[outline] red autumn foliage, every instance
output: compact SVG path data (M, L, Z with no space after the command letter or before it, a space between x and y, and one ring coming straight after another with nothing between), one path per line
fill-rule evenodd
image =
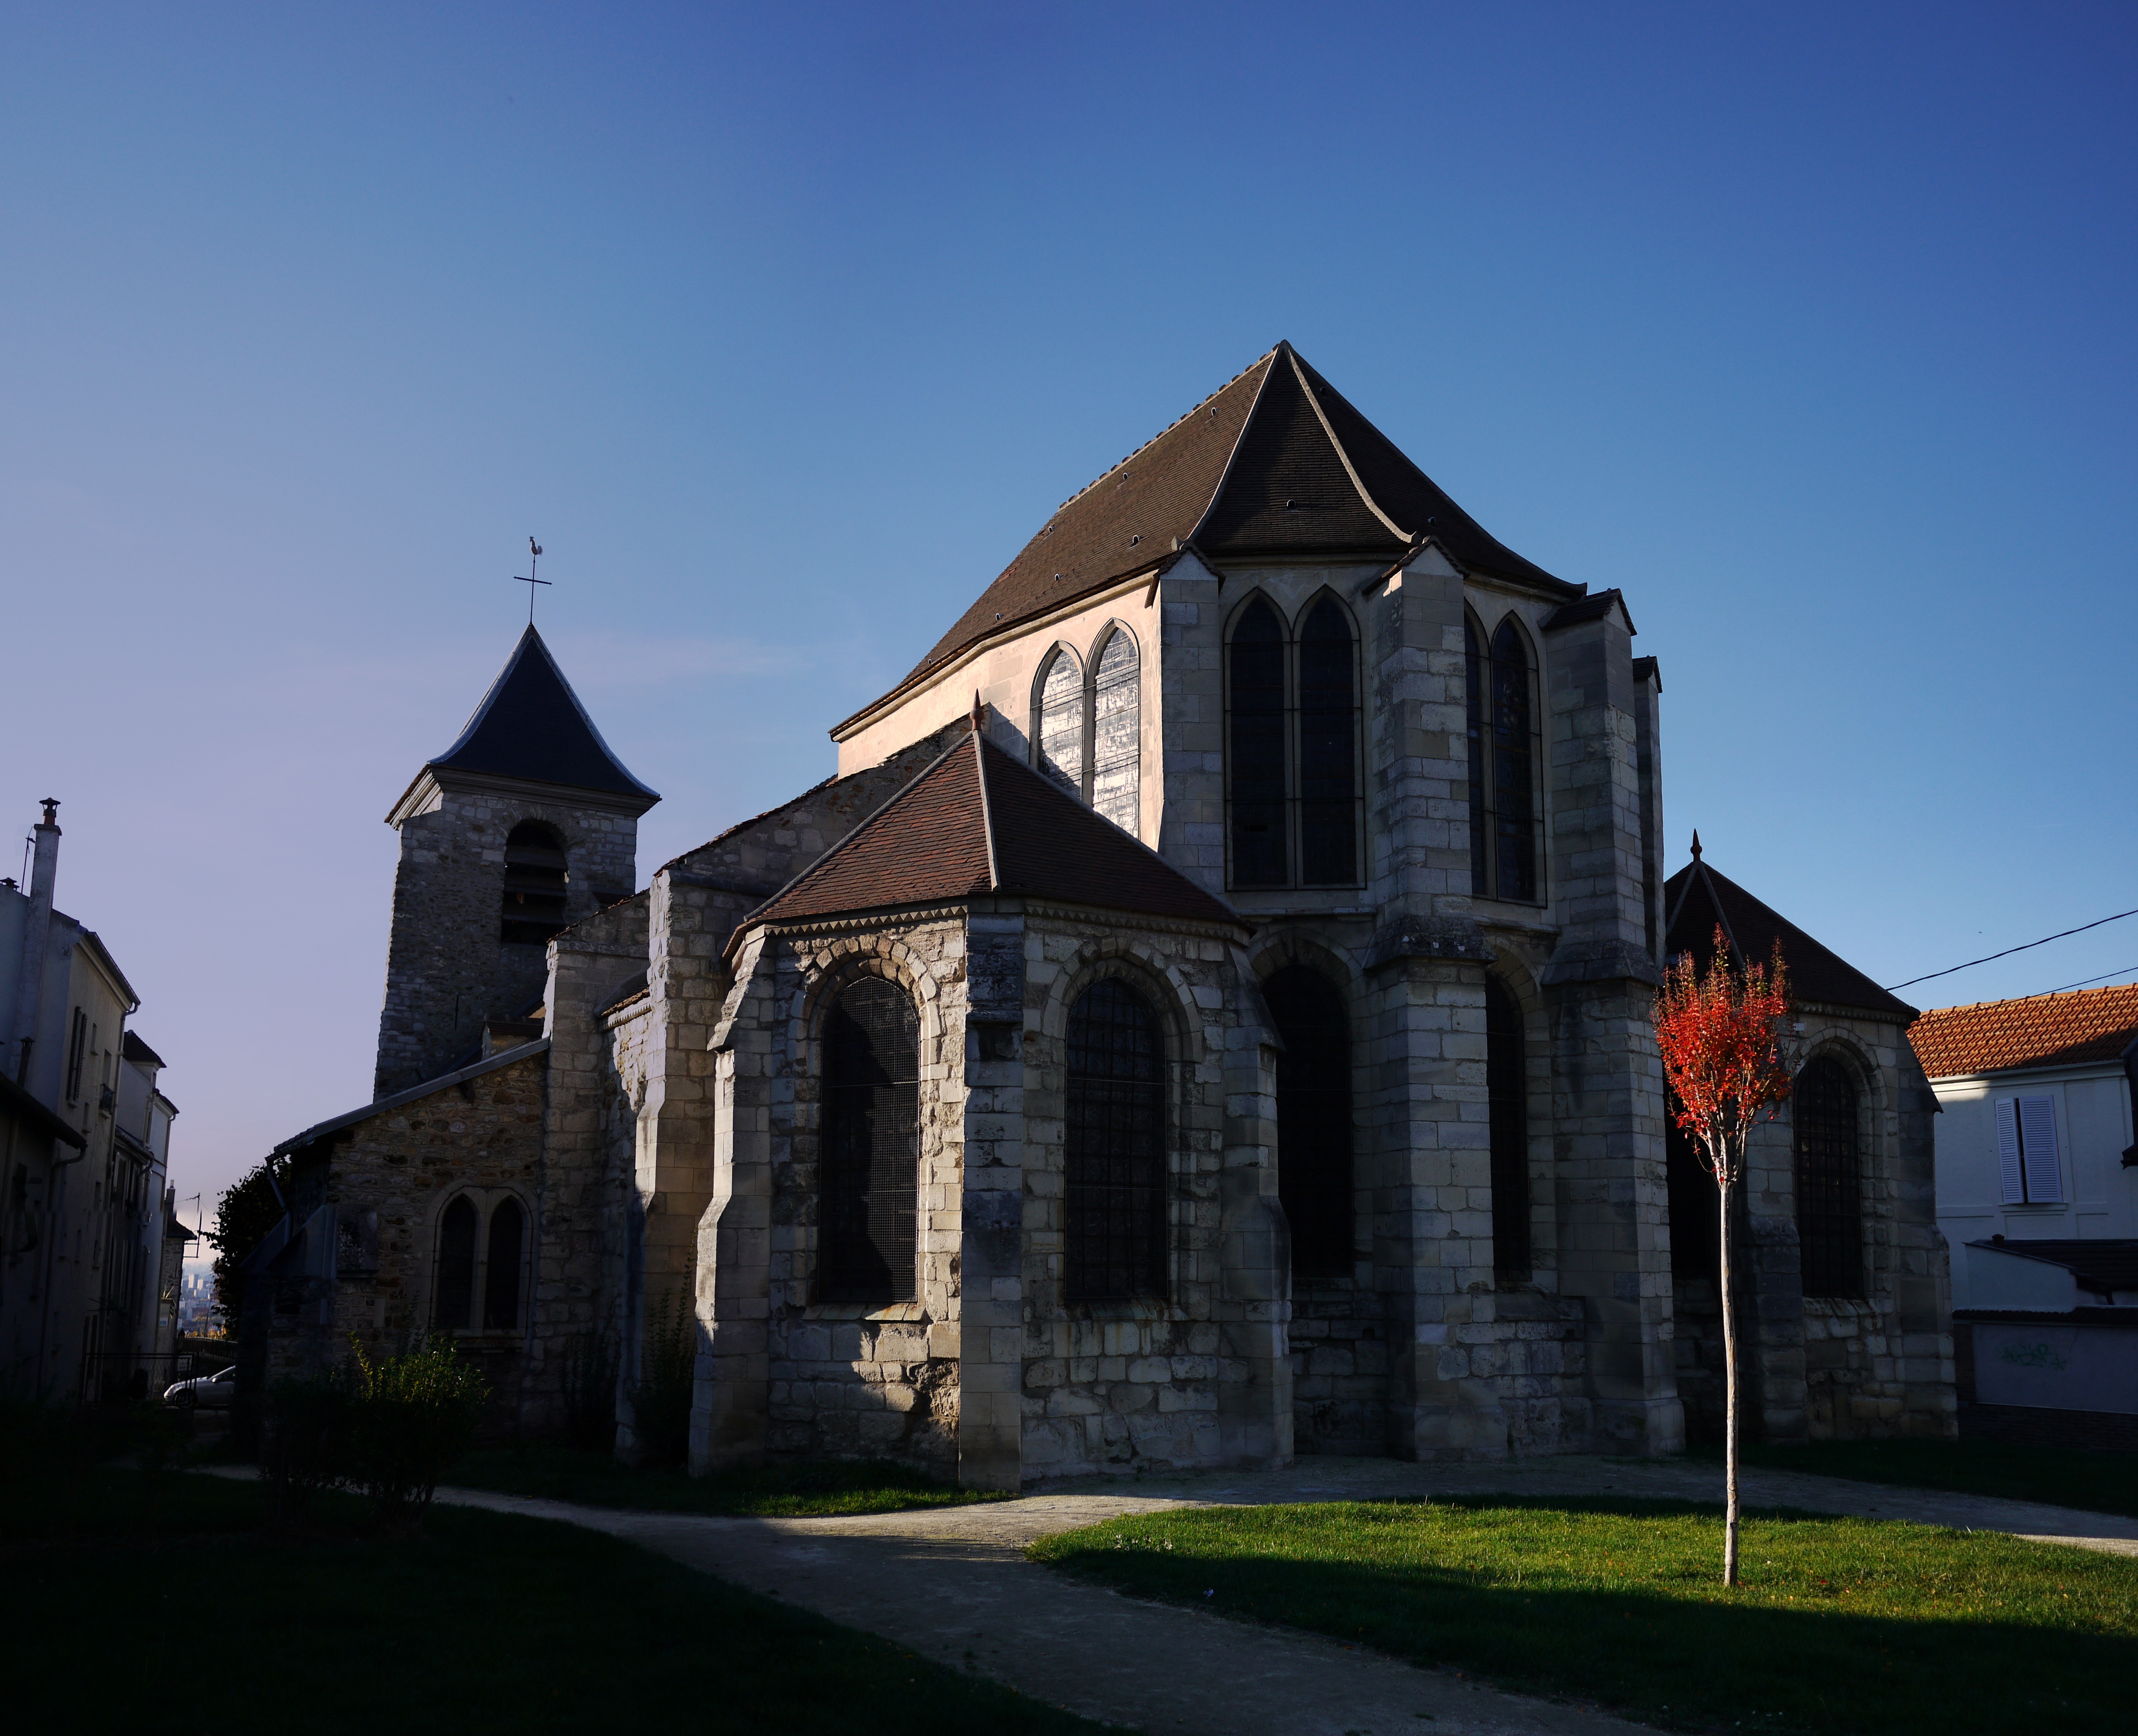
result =
M1775 1118L1792 1090L1793 1070L1781 1032L1790 1010L1787 970L1778 944L1770 962L1740 969L1733 963L1726 938L1718 927L1712 956L1706 973L1697 971L1689 953L1672 961L1655 1008L1657 1036L1677 1124L1693 1136L1718 1182L1734 1183L1739 1177L1745 1139L1755 1125Z

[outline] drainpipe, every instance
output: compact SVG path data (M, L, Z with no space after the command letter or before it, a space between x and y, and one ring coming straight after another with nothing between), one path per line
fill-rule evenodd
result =
M60 828L56 822L56 798L42 798L43 818L35 829L34 858L23 934L13 1027L18 1045L15 1073L16 1082L27 1087L28 1070L41 1012L47 943L51 916Z

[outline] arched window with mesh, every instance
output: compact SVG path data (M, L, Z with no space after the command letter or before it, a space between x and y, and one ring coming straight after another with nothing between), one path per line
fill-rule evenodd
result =
M1527 1069L1525 1022L1520 1005L1511 991L1497 978L1486 978L1486 1066L1495 1270L1501 1278L1527 1279L1531 1270L1530 1217L1527 1113Z
M1465 621L1468 791L1472 895L1524 903L1541 903L1540 768L1541 751L1536 673L1525 636L1511 614L1503 620L1486 646L1472 622Z
M1140 667L1136 641L1125 630L1117 627L1109 634L1093 667L1091 806L1101 814L1130 833L1139 832L1140 800Z
M1066 1093L1066 1289L1070 1301L1121 1301L1162 1297L1165 1288L1164 1080L1163 1051L1156 1014L1141 994L1118 978L1092 983L1073 1003L1068 1021Z
M817 1290L819 1300L879 1304L910 1300L915 1293L918 1154L918 1019L911 1001L901 987L880 977L864 977L840 991L827 1019L820 1140L820 1205Z
M539 822L527 821L515 826L506 839L500 939L510 944L544 944L565 926L569 874L562 838L553 828Z
M1670 1221L1672 1269L1674 1278L1704 1279L1720 1290L1720 1190L1694 1137L1677 1124L1674 1116L1679 1103L1673 1094L1667 1099L1666 1141L1666 1174Z
M1794 1136L1796 1212L1804 1294L1813 1298L1852 1298L1863 1295L1861 1162L1857 1090L1847 1069L1829 1056L1818 1056L1809 1062L1799 1075L1789 1101Z
M1227 658L1227 771L1231 885L1240 888L1357 885L1361 879L1360 705L1356 636L1349 614L1333 597L1323 595L1309 606L1293 637L1267 598L1257 597L1233 622Z
M1350 1275L1355 1259L1355 1202L1353 1165L1353 1119L1350 1017L1340 992L1316 970L1293 963L1274 972L1262 986L1282 1048L1275 1069L1279 1195L1291 1230L1294 1276L1324 1279Z
M474 1300L479 1217L474 1203L464 1196L451 1201L440 1217L434 1285L433 1327L449 1331L470 1327Z

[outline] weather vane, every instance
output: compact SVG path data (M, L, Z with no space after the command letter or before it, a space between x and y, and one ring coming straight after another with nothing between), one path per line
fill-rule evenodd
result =
M539 585L549 585L552 582L540 580L534 576L539 558L544 551L531 535L529 539L530 550L530 574L525 577L515 576L515 582L524 583L530 584L530 627L534 627L535 592L534 587Z

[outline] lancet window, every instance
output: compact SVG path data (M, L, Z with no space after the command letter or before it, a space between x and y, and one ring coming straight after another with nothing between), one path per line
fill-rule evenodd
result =
M1140 834L1141 753L1140 661L1137 642L1125 627L1109 628L1087 671L1067 646L1057 647L1041 667L1034 704L1033 755L1036 766L1124 830Z
M512 1331L520 1327L528 1281L529 1221L525 1206L511 1193L461 1192L449 1202L439 1218L433 1265L432 1324L438 1330Z
M1832 1057L1821 1056L1810 1060L1799 1075L1789 1100L1794 1150L1795 1199L1804 1294L1807 1296L1845 1298L1863 1295L1861 1163L1857 1090L1848 1070Z
M918 1018L910 997L894 983L873 976L861 978L840 992L827 1018L820 1134L820 1202L817 1291L818 1300L881 1304L910 1300L915 1293L918 1168Z
M1293 634L1267 597L1255 597L1235 620L1228 650L1227 737L1228 813L1231 885L1242 889L1356 885L1361 880L1363 812L1356 636L1349 614L1326 594L1311 605Z
M1068 1021L1066 1107L1066 1289L1070 1301L1122 1301L1161 1297L1165 1289L1164 1053L1156 1013L1145 997L1119 978L1092 983L1073 1003Z
M1341 992L1317 971L1296 963L1279 968L1262 986L1281 1046L1276 1071L1279 1196L1291 1230L1295 1277L1329 1278L1350 1275L1355 1256L1352 1092L1350 1018Z
M1525 1279L1531 1274L1530 1208L1528 1145L1525 1026L1520 1004L1510 989L1496 978L1486 978L1486 1081L1490 1126L1490 1153L1495 1270L1502 1279Z
M1465 638L1469 812L1473 895L1526 903L1542 901L1540 841L1541 822L1538 771L1542 758L1536 675L1524 634L1510 614L1485 643L1475 622L1465 617Z

